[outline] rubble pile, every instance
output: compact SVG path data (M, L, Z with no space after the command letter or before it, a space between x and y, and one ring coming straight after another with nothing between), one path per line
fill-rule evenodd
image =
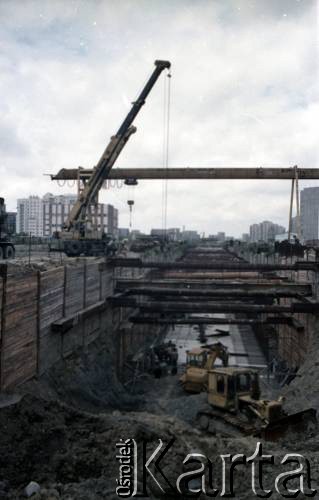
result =
M283 392L286 399L285 405L289 411L299 411L309 407L312 407L316 409L319 416L319 336L315 333L319 331L319 321L313 336L312 344L307 355L307 359L298 371L296 377Z

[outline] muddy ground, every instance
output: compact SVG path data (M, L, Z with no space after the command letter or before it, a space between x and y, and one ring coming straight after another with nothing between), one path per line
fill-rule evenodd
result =
M119 474L119 464L116 458L116 444L121 439L134 438L137 442L148 441L149 456L159 444L159 439L166 443L175 438L174 443L160 463L165 475L174 486L178 477L185 469L182 463L188 453L201 453L213 462L213 474L214 486L222 492L222 462L220 455L240 453L250 457L256 449L257 438L238 436L207 435L196 427L196 415L199 408L206 408L206 394L188 396L183 393L176 376L169 376L157 380L149 376L140 379L131 393L129 384L125 387L117 380L109 361L109 353L97 344L91 348L90 353L66 361L40 381L29 383L23 389L22 399L17 403L0 410L0 499L23 499L23 490L30 481L36 481L42 489L31 498L38 499L51 499L58 498L68 500L115 499L116 479ZM319 433L312 429L301 435L290 434L276 443L263 443L265 454L274 454L275 466L265 466L264 485L274 490L275 479L281 471L288 471L287 466L280 466L280 460L288 453L301 453L310 460L314 487L319 482ZM256 497L251 488L251 465L239 465L234 476L234 498L251 500ZM305 388L309 382L318 384L315 374L311 375L307 369L286 392L294 394L294 406L298 406L298 398L305 398ZM153 479L148 478L148 498L187 498L186 494L178 497L168 492L161 492ZM164 489L169 490L168 484L160 476L158 472L154 472ZM281 494L273 493L272 498L283 498ZM142 475L139 469L138 477L140 489ZM312 403L318 404L315 391ZM210 498L207 494L199 498ZM191 487L198 487L198 482Z

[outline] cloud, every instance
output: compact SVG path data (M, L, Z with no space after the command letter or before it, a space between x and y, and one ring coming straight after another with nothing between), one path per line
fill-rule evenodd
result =
M170 144L169 165L178 167L257 166L290 166L319 167L317 137L317 67L316 2L311 0L245 0L221 2L216 0L189 0L91 1L3 1L0 6L2 48L0 53L1 95L7 97L1 106L4 128L0 144L1 195L5 196L9 207L14 208L18 197L55 191L66 192L71 188L56 188L43 173L54 173L62 167L91 166L96 164L110 137L116 131L153 67L153 60L160 58L172 60ZM246 232L250 223L268 219L287 225L290 185L282 182L190 181L168 182L168 226L184 226L211 233L222 230L235 235ZM136 120L138 131L131 138L117 163L124 167L154 167L163 165L163 111L164 77L157 83ZM161 226L162 208L162 181L142 182L136 190L133 225L144 230ZM120 225L128 226L128 189L101 191L101 200L113 203L120 209Z

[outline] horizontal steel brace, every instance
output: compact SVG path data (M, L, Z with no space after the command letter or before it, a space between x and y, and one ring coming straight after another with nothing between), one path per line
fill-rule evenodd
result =
M162 318L139 315L129 317L129 321L135 324L164 325L247 325L258 326L282 324L286 324L292 327L298 331L303 331L304 327L299 324L295 324L294 318L283 316L269 316L263 320L246 318L223 318L201 317L190 317L186 318L174 317L168 317Z
M148 261L143 261L137 258L113 258L108 261L108 265L116 267L125 267L148 268L166 270L175 270L179 269L188 270L203 270L226 271L256 271L260 272L279 271L296 271L301 270L305 271L318 270L318 263L314 262L310 262L298 261L293 264L257 264L243 263L221 262L177 261L166 262Z
M152 277L158 279L158 278L183 280L196 281L201 280L204 282L213 280L217 281L234 280L240 280L245 282L258 279L258 281L263 282L267 281L272 283L285 282L289 281L288 277L279 276L272 273L268 273L262 276L259 272L229 271L224 272L222 271L218 272L206 271L175 271L169 270L167 271L152 271Z
M227 313L231 314L240 313L269 313L273 314L284 313L319 313L319 303L307 302L309 303L299 302L292 303L289 305L249 304L244 304L235 302L231 303L227 302L221 303L211 301L209 302L169 302L165 301L159 302L143 302L131 298L127 298L123 297L114 297L109 299L114 306L121 307L126 307L139 308L141 312L184 313Z
M238 290L247 291L253 290L260 291L279 291L310 296L312 293L312 286L309 284L300 284L281 282L279 278L277 283L273 281L269 282L252 281L250 282L241 282L233 280L208 280L204 281L200 280L174 279L149 279L145 280L141 279L117 279L116 284L116 290L123 291L133 288L155 287L162 288L171 287L175 289L186 288L190 290L198 288L202 290L218 290L222 289L230 290L234 289Z
M301 294L293 290L276 289L274 288L266 290L257 289L243 290L239 285L236 287L225 289L220 288L216 290L201 289L177 288L143 287L130 288L126 290L126 295L139 295L157 297L166 297L170 296L185 297L200 297L241 298L256 298L260 297L271 298L294 297L295 298ZM116 291L120 291L117 288Z

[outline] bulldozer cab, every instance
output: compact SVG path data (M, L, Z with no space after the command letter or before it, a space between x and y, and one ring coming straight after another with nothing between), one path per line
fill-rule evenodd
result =
M202 368L204 367L207 361L207 350L203 349L191 349L193 350L187 352L186 363L187 367L191 367Z
M209 371L208 376L208 402L213 406L225 409L229 411L236 410L238 409L238 398L244 396L249 396L254 399L258 399L260 395L258 371L253 370L227 367L225 368L217 368Z
M212 369L214 365L217 358L221 359L224 366L227 366L228 362L228 353L227 348L220 343L216 343L208 348L195 348L187 352L186 363L187 367L194 367L199 368Z

